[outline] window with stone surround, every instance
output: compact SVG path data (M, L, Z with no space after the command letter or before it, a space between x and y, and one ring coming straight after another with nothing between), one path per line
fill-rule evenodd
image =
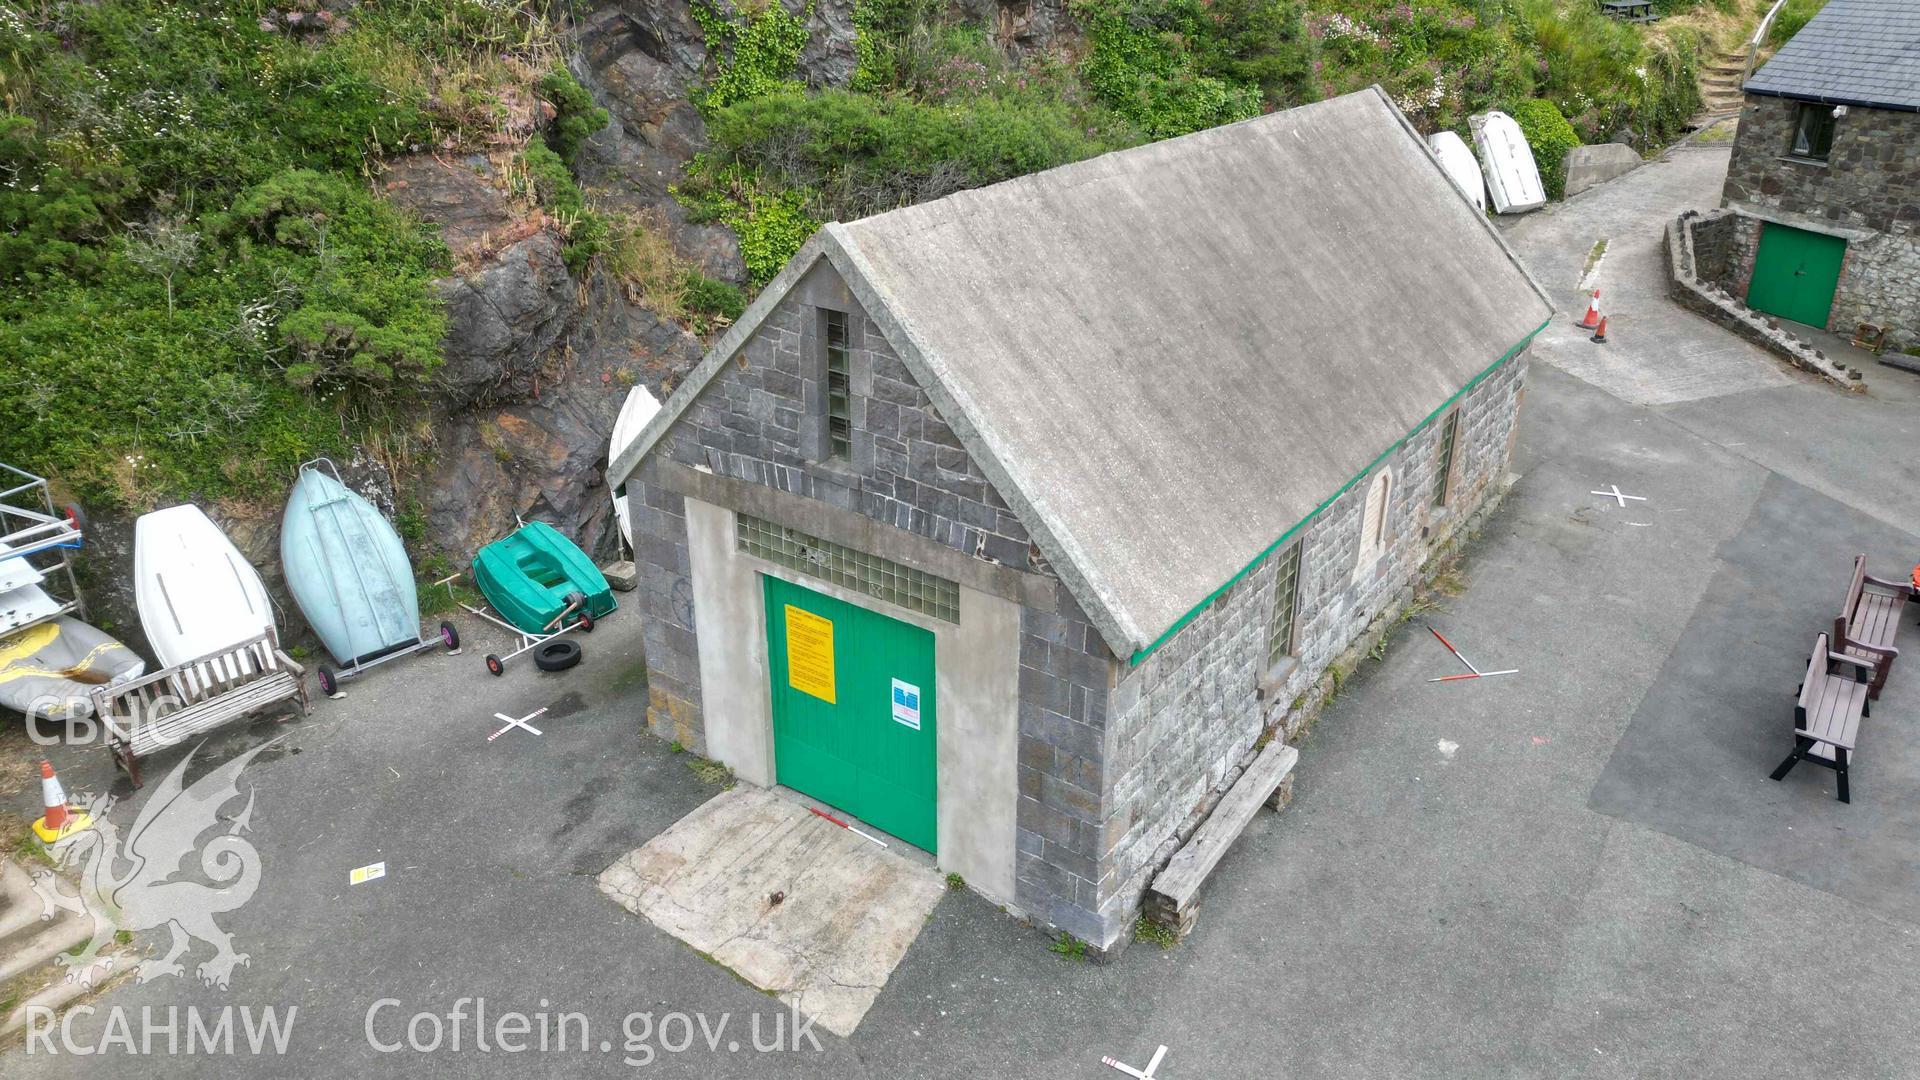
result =
M1295 654L1297 646L1296 629L1298 606L1298 584L1303 544L1296 540L1278 558L1274 591L1274 605L1267 643L1267 667L1271 672Z
M1441 425L1435 457L1435 476L1431 502L1436 506L1444 506L1450 498L1459 419L1459 410L1451 411Z
M1832 106L1814 103L1804 103L1799 106L1790 154L1795 157L1826 161L1830 155L1835 126L1835 119Z
M1373 568L1384 553L1387 542L1391 495L1393 481L1390 467L1383 465L1371 480L1361 520L1361 538L1355 570L1357 576Z
M824 355L824 384L826 403L826 454L828 458L844 460L851 458L851 381L849 319L846 312L822 309L821 338Z

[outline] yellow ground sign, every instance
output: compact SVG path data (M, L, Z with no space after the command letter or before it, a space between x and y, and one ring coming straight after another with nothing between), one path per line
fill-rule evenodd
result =
M788 676L791 686L831 704L836 703L836 691L832 621L792 605L785 605Z

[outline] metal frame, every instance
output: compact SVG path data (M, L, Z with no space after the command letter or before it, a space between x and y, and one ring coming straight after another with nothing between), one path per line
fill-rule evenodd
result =
M76 515L59 513L55 508L47 479L0 462L0 484L9 485L0 492L0 544L7 549L0 553L0 560L21 558L42 576L34 587L41 587L55 602L54 608L15 625L0 627L0 636L9 636L76 611L84 619L88 611L78 586L70 552L81 548L84 541L82 526ZM64 593L57 583L64 577Z
M558 624L560 628L548 633L530 633L523 631L488 607L477 607L460 600L451 585L464 574L457 572L433 584L445 587L451 600L458 606L473 615L514 634L519 639L519 646L504 656L489 654L484 658L488 669L495 676L503 676L507 662L547 642L578 629L590 633L596 622L586 608L586 600L583 595L577 602L569 603L548 627ZM580 618L567 621L577 613Z

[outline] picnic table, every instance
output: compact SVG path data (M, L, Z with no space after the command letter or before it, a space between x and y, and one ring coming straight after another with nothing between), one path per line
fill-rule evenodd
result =
M1609 16L1635 22L1647 23L1657 21L1659 16L1653 12L1653 0L1598 0L1603 13Z

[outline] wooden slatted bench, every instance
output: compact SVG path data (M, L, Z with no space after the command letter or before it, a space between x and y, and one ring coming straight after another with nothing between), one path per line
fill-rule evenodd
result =
M310 711L304 667L282 652L272 629L237 646L117 686L101 687L91 693L96 714L106 729L108 745L117 766L127 773L135 788L142 786L139 758L282 702L295 701L303 716Z
M1850 804L1849 768L1862 718L1870 714L1869 685L1837 671L1842 668L1859 668L1857 659L1830 649L1829 635L1822 633L1818 635L1794 711L1794 750L1771 775L1772 780L1781 781L1798 762L1805 760L1836 770L1839 801Z
M1836 649L1871 671L1870 696L1878 700L1898 651L1894 644L1901 614L1915 591L1913 585L1886 581L1865 574L1865 554L1856 558L1845 601L1831 631Z

